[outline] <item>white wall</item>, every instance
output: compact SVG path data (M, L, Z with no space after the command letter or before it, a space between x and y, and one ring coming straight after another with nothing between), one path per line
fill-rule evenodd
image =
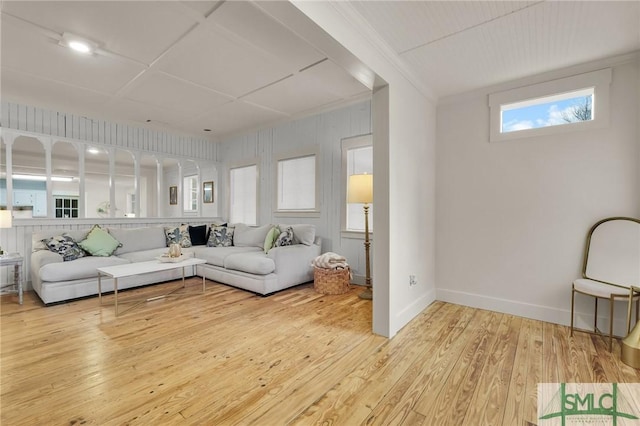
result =
M323 238L322 250L337 252L346 257L355 274L364 275L365 264L363 239L341 238L341 210L344 206L342 181L341 139L371 133L371 111L370 102L366 101L328 112L304 118L228 139L220 143L218 151L225 164L225 170L219 174L218 189L224 187L223 193L228 195L228 167L250 161L257 158L259 169L259 189L258 224L303 223L315 224L318 236ZM305 149L317 150L319 156L320 182L319 188L320 214L315 217L283 215L275 213L276 208L274 195L276 187L275 157L293 155ZM225 195L219 201L225 205L220 211L220 215L228 219L228 200Z
M568 325L570 318L571 282L579 276L586 233L591 225L601 218L618 215L640 217L640 204L638 110L638 64L637 60L614 67L611 89L611 119L609 128L489 144L489 113L487 95L492 92L540 81L541 76L443 100L437 108L437 299ZM585 327L592 323L593 304L581 298L576 306L580 314L578 326ZM581 67L573 70L561 70L546 76L551 79L591 70ZM606 315L607 307L600 311Z
M304 26L295 27L299 34L358 78L360 65L356 62L364 64L368 70L361 70L365 76L370 69L377 76L373 99L374 121L374 222L375 236L372 245L375 249L375 260L373 264L373 331L390 338L435 299L435 178L435 113L433 100L427 88L417 87L409 82L408 74L393 52L386 51L372 41L379 38L348 2L309 2L292 0L294 6L326 32L325 36L312 32L303 33ZM360 61L355 61L334 46L336 40ZM410 288L407 281L409 273L418 276L418 285ZM289 15L286 21L288 25L293 22ZM378 105L376 93L380 95Z
M436 160L435 145L436 111L434 105L412 87L401 82L389 85L390 91L389 194L389 214L390 224L389 259L390 329L394 334L435 299L435 180ZM409 287L409 275L416 275L417 285Z
M162 217L202 216L205 217L218 217L221 203L219 194L220 186L218 167L217 163L208 161L198 162L190 160L181 160L182 170L182 177L196 174L199 176L200 200L199 212L195 213L183 212L183 195L182 183L180 180L180 172L178 164L179 160L169 160L163 168L163 173L161 193L162 200L161 205ZM214 203L202 203L202 182L207 182L214 181ZM178 204L174 205L169 205L169 186L178 186Z

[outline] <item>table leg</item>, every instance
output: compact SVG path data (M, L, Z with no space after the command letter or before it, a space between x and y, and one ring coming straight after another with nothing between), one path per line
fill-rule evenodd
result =
M203 271L202 284L203 286L202 291L204 295L206 289L205 278L204 272Z
M18 291L19 304L22 305L23 303L23 287L21 274L22 264L17 264L15 265L14 266L14 282L17 287Z
M102 273L98 272L98 290L99 300L99 304L102 305L102 300L101 283L101 274Z
M115 305L115 315L118 316L118 278L116 277L114 277L114 287Z

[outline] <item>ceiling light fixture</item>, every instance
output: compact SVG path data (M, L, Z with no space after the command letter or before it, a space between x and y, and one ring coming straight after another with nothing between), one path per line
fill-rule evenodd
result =
M88 147L86 151L91 154L96 155L102 152L97 148L91 147L89 149Z
M80 53L82 53L86 54L91 52L91 49L89 45L81 41L74 40L69 42L68 45L71 49Z
M41 181L45 181L47 180L46 176L40 175L34 175L16 174L12 174L12 179L17 180ZM73 181L73 177L57 176L52 176L51 179L52 181L65 182L69 182Z
M94 53L97 48L96 44L84 38L75 35L70 33L64 32L62 38L59 43L61 45L69 48L79 53L86 55L90 55Z

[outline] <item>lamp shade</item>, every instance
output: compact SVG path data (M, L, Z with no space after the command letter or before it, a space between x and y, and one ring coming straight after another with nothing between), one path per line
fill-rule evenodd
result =
M373 174L355 174L349 176L347 201L350 203L373 203Z
M10 210L0 210L0 228L11 228L12 226L12 211Z

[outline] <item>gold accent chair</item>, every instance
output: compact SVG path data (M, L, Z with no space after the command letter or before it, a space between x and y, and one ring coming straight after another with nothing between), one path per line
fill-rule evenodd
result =
M593 333L602 334L598 328L598 299L609 299L610 312L609 317L609 351L612 349L615 300L627 300L627 334L631 328L631 314L634 300L636 306L635 311L636 323L638 319L638 303L640 299L640 225L640 219L625 217L611 217L599 221L591 227L587 235L583 258L582 277L574 281L572 287L571 314L571 337L574 331L575 301L576 293L593 297L595 301Z

